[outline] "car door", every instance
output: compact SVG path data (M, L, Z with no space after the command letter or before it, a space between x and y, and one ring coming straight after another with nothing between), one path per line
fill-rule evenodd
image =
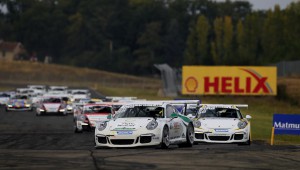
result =
M169 133L171 141L172 140L180 138L183 134L184 125L181 119L177 110L174 106L170 105L167 105L166 110L166 115L169 120L170 126Z

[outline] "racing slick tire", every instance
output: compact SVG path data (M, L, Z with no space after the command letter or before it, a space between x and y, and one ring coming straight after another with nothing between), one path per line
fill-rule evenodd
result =
M194 142L194 127L190 124L189 124L186 131L186 142L181 144L178 144L179 147L192 147Z
M78 129L76 125L74 127L74 133L82 133L83 131Z
M170 143L169 130L167 126L166 125L163 129L162 136L162 140L159 146L158 147L162 149L166 149L169 148Z

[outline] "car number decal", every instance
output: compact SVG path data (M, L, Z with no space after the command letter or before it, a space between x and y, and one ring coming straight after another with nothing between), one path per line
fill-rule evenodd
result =
M216 133L217 132L228 132L228 129L214 129Z

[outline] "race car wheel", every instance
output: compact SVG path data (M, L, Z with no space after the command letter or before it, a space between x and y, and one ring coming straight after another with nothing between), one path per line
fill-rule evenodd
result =
M163 130L162 139L160 146L160 148L165 149L167 149L169 147L170 143L169 134L169 130L167 126L165 126Z
M194 129L192 125L188 125L186 133L186 143L180 144L177 146L182 147L192 147L194 142Z
M82 133L82 130L80 130L76 127L78 126L75 126L74 131L74 133Z

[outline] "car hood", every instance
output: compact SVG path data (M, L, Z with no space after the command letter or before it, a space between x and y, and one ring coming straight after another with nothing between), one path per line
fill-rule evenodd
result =
M228 129L237 127L237 125L240 120L236 118L202 118L201 120L200 118L201 126L212 129L217 128L228 128Z
M85 114L89 121L98 121L107 120L107 116L111 113L100 113L102 114L98 113L99 114L95 113L90 113L92 114Z
M62 105L59 103L45 103L43 104L46 109L53 108L57 108L57 109Z
M146 127L149 122L153 120L153 118L117 118L119 119L111 120L109 122L109 129L112 130L135 130L144 127Z

